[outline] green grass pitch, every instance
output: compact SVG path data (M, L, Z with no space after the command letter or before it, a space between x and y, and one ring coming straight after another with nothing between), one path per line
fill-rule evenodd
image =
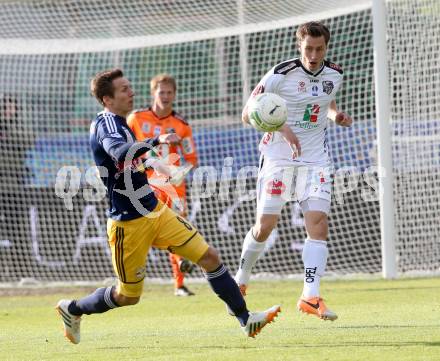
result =
M37 291L41 294L7 296L5 290L0 290L0 359L6 360L192 360L214 361L236 360L296 360L300 361L313 360L363 360L409 360L440 360L440 278L435 278L391 280L323 281L322 292L331 308L338 313L339 319L334 322L320 320L315 317L300 314L294 305L303 286L297 281L251 282L247 299L249 309L260 310L275 304L282 304L282 312L274 323L270 324L254 339L244 337L236 319L226 314L225 306L210 290L208 284L191 284L191 288L198 294L194 297L178 298L172 295L172 285L146 285L142 300L138 305L119 309L99 315L85 316L82 325L81 343L77 345L70 344L62 335L61 321L53 309L58 299L81 297L90 290L80 289L65 289L61 295L50 290Z

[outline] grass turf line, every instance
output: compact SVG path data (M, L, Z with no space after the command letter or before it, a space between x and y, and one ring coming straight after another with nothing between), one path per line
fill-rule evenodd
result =
M86 294L85 290L73 290L63 294L8 296L0 296L0 347L3 360L201 360L206 361L245 360L338 360L401 360L440 360L440 279L436 278L394 280L323 281L322 293L329 307L338 314L339 318L336 322L322 321L315 317L300 314L294 306L303 286L297 281L251 282L246 299L250 310L261 310L276 304L282 304L282 312L274 323L270 324L254 339L247 339L240 329L237 321L226 313L224 305L210 290L208 284L192 284L190 288L196 292L196 296L187 298L175 297L171 285L146 285L144 294L139 305L119 309L99 315L84 316L80 345L71 345L62 335L62 325L53 308L59 299L81 297Z

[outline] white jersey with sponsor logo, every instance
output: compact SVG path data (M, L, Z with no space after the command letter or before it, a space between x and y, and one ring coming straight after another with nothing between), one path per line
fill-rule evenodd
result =
M327 145L327 113L330 105L341 85L343 77L341 68L335 64L325 61L318 72L312 73L305 69L299 59L292 59L281 63L272 68L262 79L253 92L253 96L262 92L270 92L278 94L286 101L288 112L288 118L287 122L299 139L302 153L300 157L292 160L292 152L288 144L279 132L264 133L259 148L266 159L293 165L321 164L331 162Z

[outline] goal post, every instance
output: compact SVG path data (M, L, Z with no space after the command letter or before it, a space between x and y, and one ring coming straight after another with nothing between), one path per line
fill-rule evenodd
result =
M223 260L233 273L236 269L243 240L255 217L255 185L259 156L257 147L261 134L249 127L243 127L240 120L244 99L266 71L281 61L298 56L295 41L296 27L305 21L322 20L330 29L332 34L327 57L344 69L344 83L337 97L338 107L354 116L352 128L337 127L329 122L328 139L335 170L330 224L328 273L337 277L349 275L382 275L387 278L410 273L434 274L440 271L440 224L437 218L440 171L440 81L439 77L440 39L435 34L440 27L439 6L437 0L353 0L349 2L338 0L300 0L152 1L128 0L124 3L92 1L22 1L0 2L0 40L0 146L0 283L17 283L23 280L66 283L99 281L114 277L105 232L107 200L94 180L94 168L88 142L89 124L100 108L89 92L89 81L96 72L109 68L121 67L136 91L135 108L149 106L149 78L165 71L176 77L178 87L175 108L193 127L200 165L187 179L190 198L189 218L212 245L219 249ZM269 237L265 251L255 268L255 273L269 277L288 277L302 273L301 252L305 236L303 218L296 203L285 206L278 228ZM148 257L147 274L148 279L170 280L171 272L167 254L153 250ZM374 54L378 35L388 55L380 61ZM383 10L382 30L377 32L375 10L379 2ZM394 176L383 179L377 173L383 166ZM379 197L379 185L389 198Z
M387 46L386 40L387 34L386 4L385 0L373 1L372 7L374 55L375 89L376 120L378 152L378 169L380 205L380 223L381 239L382 261L382 274L384 278L395 278L397 275L396 252L395 247L395 224L394 220L395 212L393 189L393 180L392 147L390 105Z

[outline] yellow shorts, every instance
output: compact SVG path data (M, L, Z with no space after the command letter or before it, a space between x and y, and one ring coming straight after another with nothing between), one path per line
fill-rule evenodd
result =
M151 216L146 216L127 221L108 220L107 225L108 242L111 248L113 268L119 279L117 292L128 297L139 297L142 293L146 269L146 261L149 249L153 247L164 249L197 263L209 248L208 244L194 226L159 201L157 206Z

